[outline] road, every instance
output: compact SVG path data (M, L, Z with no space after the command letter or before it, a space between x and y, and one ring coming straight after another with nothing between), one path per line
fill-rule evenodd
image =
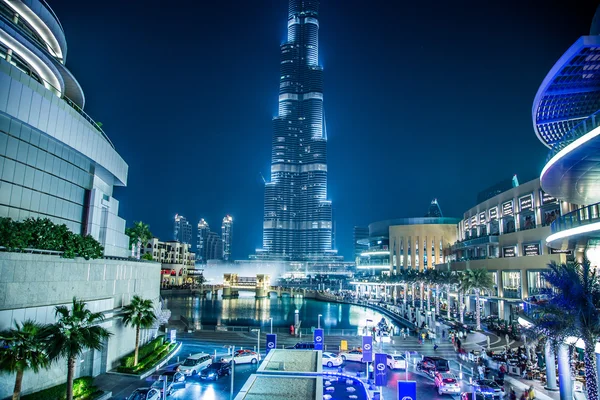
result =
M217 355L217 359L227 354L227 347L222 343L233 343L238 348L254 348L257 343L256 333L248 332L223 332L206 331L181 335L177 338L184 343L178 355L180 362L189 354L204 352ZM177 390L169 397L170 399L193 400L229 399L231 388L230 378L225 377L213 382L202 382L196 375L188 378L184 387ZM432 342L420 346L415 338L394 338L394 343L375 344L374 351L384 353L403 353L407 351L418 351L417 360L422 355L437 355L451 360L451 366L458 375L459 364L456 360L456 354L449 342L440 343L439 348L434 351ZM431 378L414 370L414 366L412 362L406 375L405 371L387 370L388 384L383 388L383 398L388 399L396 399L397 381L405 379L407 374L409 380L416 380L418 395L420 399L450 399L452 396L439 396ZM96 379L96 383L104 390L112 390L114 399L124 400L135 388L151 386L153 380L152 376L145 381L120 375L104 374ZM236 365L234 379L234 394L238 392L248 378L259 366L247 365ZM361 337L329 337L324 338L328 350L338 352L341 340L347 340L349 348L360 346ZM343 366L343 371L354 375L362 370L364 376L365 364L346 361ZM300 339L284 335L278 339L278 347L295 344ZM465 340L465 346L480 346L477 340L482 336L474 336ZM261 351L264 355L265 341L265 334L261 333ZM463 381L462 386L463 391L469 390L468 383ZM468 381L469 369L464 369L465 377ZM169 368L175 368L175 358ZM312 341L310 337L301 340ZM327 366L322 369L328 370Z

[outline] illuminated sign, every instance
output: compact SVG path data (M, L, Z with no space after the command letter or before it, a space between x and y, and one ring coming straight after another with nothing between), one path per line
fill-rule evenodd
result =
M485 224L486 222L486 214L485 212L481 212L479 215L479 223L481 224Z
M367 362L372 362L373 358L372 347L372 336L362 336L363 360Z
M509 247L504 247L503 250L503 257L509 258L510 257L516 257L516 248L513 246Z
M529 210L533 209L533 198L531 194L520 198L519 197L519 201L520 211Z
M550 203L556 203L557 201L557 199L556 198L549 195L542 190L540 190L541 200L542 205Z
M498 218L498 209L499 208L495 207L489 210L489 216L490 220L493 220Z
M512 200L510 201L508 201L502 204L502 215L505 216L509 215L513 215L513 204Z
M474 227L477 225L477 218L478 217L474 216L472 217L471 218L471 226Z
M550 248L550 254L559 254L572 255L572 250L554 249Z
M523 255L526 256L533 256L540 255L540 245L539 243L536 243L532 244L523 244Z

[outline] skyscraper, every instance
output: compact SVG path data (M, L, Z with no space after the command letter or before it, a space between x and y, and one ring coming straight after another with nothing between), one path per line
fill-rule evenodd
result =
M180 215L176 214L174 224L174 240L178 241L178 242L187 244L191 246L192 240L192 227L185 217Z
M207 261L206 256L206 243L210 230L209 224L206 222L204 218L201 218L197 226L197 243L196 258L198 262L204 263Z
M223 218L222 225L222 233L221 237L223 242L223 258L225 261L229 261L231 256L232 232L233 219L231 215L227 215Z
M287 41L281 45L281 65L278 115L273 119L274 131L272 142L271 180L265 184L263 235L263 249L257 250L257 257L272 259L305 260L318 260L337 254L332 249L332 204L327 198L327 165L326 146L327 142L323 111L322 69L318 59L319 0L289 0Z

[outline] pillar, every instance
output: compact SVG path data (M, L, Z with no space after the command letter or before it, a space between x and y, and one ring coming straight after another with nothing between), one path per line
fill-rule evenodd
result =
M498 316L500 320L505 320L505 301L503 300L498 300Z
M573 400L573 386L571 374L570 365L569 352L568 345L564 343L560 343L558 347L558 364L559 382L560 400Z
M529 288L528 281L528 277L527 270L521 270L521 280L520 284L521 288L521 299L525 299L529 297L528 288Z
M595 355L596 357L596 371L598 378L598 382L600 382L600 353L598 353L597 350Z
M556 378L556 364L554 351L552 348L552 343L549 337L545 344L545 352L546 374L547 381L545 389L549 390L554 391L558 390Z
M232 292L231 287L223 287L222 297L225 298L230 298L232 296Z
M267 290L261 288L257 288L255 298L266 298L268 293L267 294Z

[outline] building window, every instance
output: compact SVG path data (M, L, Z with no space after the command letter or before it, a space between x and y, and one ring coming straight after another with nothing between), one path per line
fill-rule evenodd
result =
M504 298L521 298L521 271L502 271L503 295Z

